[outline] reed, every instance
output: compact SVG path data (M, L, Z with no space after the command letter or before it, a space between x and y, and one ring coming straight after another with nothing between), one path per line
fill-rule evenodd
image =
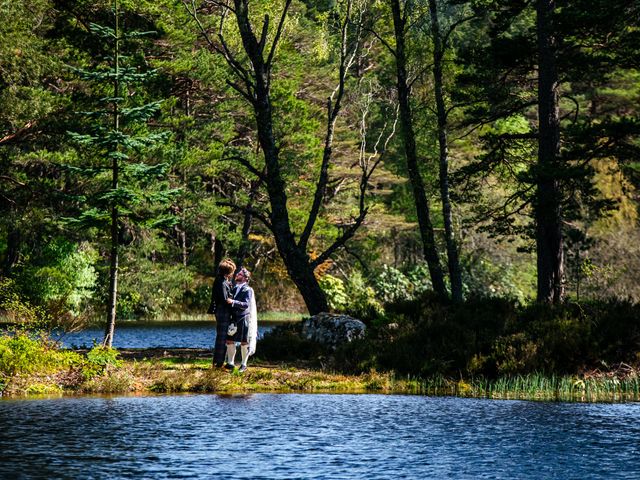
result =
M555 401L602 402L640 401L640 379L636 373L625 376L602 375L595 377L546 375L538 373L525 375L514 375L491 379L480 377L462 380L447 379L440 376L436 376L421 380L420 391L425 394L437 396L450 395L461 397Z

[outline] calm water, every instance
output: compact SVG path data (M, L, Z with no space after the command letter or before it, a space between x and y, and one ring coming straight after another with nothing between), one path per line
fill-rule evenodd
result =
M499 401L412 396L257 394L231 397L207 395L0 401L0 478L245 478L388 479L403 478L640 479L640 404L572 404Z
M206 321L158 321L156 322L124 322L117 324L113 344L114 348L144 348L155 347L176 348L180 347L197 348L211 348L215 341L216 332L215 323ZM78 332L63 335L54 333L53 338L61 341L64 347L91 347L94 341L101 343L104 336L104 328L91 328ZM259 325L258 330L259 337L273 328L274 323Z

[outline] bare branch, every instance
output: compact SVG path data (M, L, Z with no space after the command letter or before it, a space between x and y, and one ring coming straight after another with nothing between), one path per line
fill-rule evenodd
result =
M379 164L383 158L384 154L387 150L387 146L395 134L397 126L399 119L399 105L397 105L395 111L395 118L390 132L385 141L381 150L378 155L377 148L379 143L381 139L386 128L386 122L381 131L376 143L374 147L374 153L369 158L369 162L373 159L376 154L378 157L371 167L367 176L367 183Z
M334 241L332 245L312 262L312 268L316 267L328 259L335 251L345 246L347 241L352 237L363 222L368 212L368 208L365 203L369 181L382 159L388 145L395 133L399 116L399 108L396 107L396 116L389 133L384 141L382 149L378 153L378 148L386 130L387 124L386 121L379 135L373 148L374 152L367 157L366 152L366 120L370 111L371 99L371 94L369 94L363 107L361 119L361 146L359 162L362 172L359 185L359 214L354 220L352 224L348 226L340 237ZM370 168L370 161L378 155L378 157Z
M577 122L580 111L580 105L578 101L573 96L564 94L566 95L562 95L562 98L566 98L572 102L574 103L575 107L573 118L573 122L574 124ZM572 112L568 112L565 116L562 117L562 119L566 118L571 115Z
M218 33L218 37L222 47L222 49L218 50L223 56L229 65L242 80L246 87L246 94L237 89L240 93L252 103L256 100L253 99L253 90L254 86L249 73L235 57L227 45L224 35L224 24L228 11L232 11L230 7L226 4L221 13Z
M26 186L26 184L15 179L9 176L4 175L0 175L0 180L6 180L11 182L19 186L24 187Z
M240 156L230 156L228 157L223 157L222 160L233 160L238 162L241 164L254 175L263 182L266 181L264 173L258 170L246 159Z
M235 204L236 203L230 202L218 201L215 205L221 206L225 206L231 208L236 211L244 213L249 213L256 218L262 222L269 230L273 231L273 227L271 223L267 217L263 212L259 211L252 207L247 205L244 206Z
M227 12L232 10L228 4L221 2L210 2L215 5L221 7L222 11L220 17L220 22L218 36L220 42L220 46L214 42L198 16L196 3L195 0L191 0L191 8L189 7L188 0L183 0L183 5L198 27L203 37L211 49L217 53L223 56L236 75L242 80L246 88L242 89L237 83L230 81L226 82L252 104L255 101L252 94L253 86L248 73L246 69L237 61L227 45L223 35L223 27Z
M383 38L376 31L371 28L361 26L361 28L365 31L370 33L373 34L376 39L382 43L393 56L396 56L396 52L394 48Z
M285 6L282 13L276 32L276 34L272 43L268 57L266 61L266 69L270 70L277 46L283 30L285 21L287 14L289 8L292 0L286 0Z
M327 102L327 122L324 148L319 177L317 181L312 206L305 226L298 242L299 247L305 250L324 200L328 178L328 169L332 154L333 139L336 121L341 109L341 103L344 95L347 72L354 63L359 48L361 31L358 26L355 45L349 59L348 54L347 37L351 14L352 0L347 2L347 11L341 27L341 48L338 85ZM332 106L334 96L335 100Z
M249 102L252 104L255 100L251 93L248 92L239 85L238 83L231 80L227 80L226 83L242 96Z
M34 120L32 120L27 122L24 126L13 133L6 135L0 139L0 145L8 143L18 138L28 132L31 128L35 126L37 122Z
M467 22L482 17L478 14L475 14L462 18L450 25L442 40L442 47L444 51L447 47L447 45L450 37L456 29L458 27L463 24Z
M196 23L203 37L210 47L219 53L223 53L215 43L211 39L207 31L204 27L197 14L197 8L195 0L191 0L191 9L189 8L189 4L188 0L183 0L183 4L185 8L188 13Z
M415 74L413 79L409 81L408 82L408 88L411 89L416 81L420 78L421 78L424 73L433 68L434 64L432 63L427 65L426 65L422 68Z
M457 141L465 138L470 135L475 131L501 118L510 116L524 109L532 106L537 105L537 99L531 101L522 103L517 105L505 112L501 112L498 114L492 115L486 120L482 121L475 125L470 129L466 132L452 140Z
M268 33L269 21L269 15L265 14L262 30L259 42L258 43L258 48L261 55L263 53L267 38Z
M524 189L517 191L508 197L502 204L495 208L484 213L484 217L479 219L481 221L491 219L499 221L506 219L521 212L532 202L532 198L527 198L526 194L535 188L536 184L531 184ZM523 201L513 210L509 212L509 207L519 199ZM496 215L501 211L501 215Z
M312 268L315 268L330 258L333 253L339 249L353 236L364 220L368 212L368 208L365 208L353 222L333 244L320 255L310 262Z

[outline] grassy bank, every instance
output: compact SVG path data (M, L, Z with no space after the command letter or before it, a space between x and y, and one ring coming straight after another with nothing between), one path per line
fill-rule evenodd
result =
M43 394L52 395L104 394L181 393L193 392L204 393L296 392L317 393L323 392L340 393L416 393L420 387L418 382L405 380L396 381L392 375L372 373L360 375L346 375L315 370L299 365L255 363L244 373L230 372L224 369L212 369L208 359L185 359L169 357L159 359L133 360L119 361L114 365L107 365L100 373L86 374L86 361L70 365L65 368L16 374L4 380L2 396L14 397Z
M300 362L277 362L254 361L244 374L211 368L209 354L206 350L196 351L125 351L123 356L118 351L99 348L81 352L58 349L42 340L23 336L11 337L0 337L0 391L4 397L43 395L179 393L193 392L208 393L240 393L261 392L404 393L502 399L518 399L562 401L640 401L640 372L625 366L609 372L594 372L577 376L545 376L536 374L509 376L491 380L480 377L461 380L438 376L421 379L371 371L353 376L325 370L321 366Z

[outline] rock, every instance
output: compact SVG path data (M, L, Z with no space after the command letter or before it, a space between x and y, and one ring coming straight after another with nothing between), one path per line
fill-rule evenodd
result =
M333 349L344 343L350 342L356 339L363 338L365 334L366 326L363 322L347 315L333 314L323 312L302 321L302 336L307 339L315 341Z

